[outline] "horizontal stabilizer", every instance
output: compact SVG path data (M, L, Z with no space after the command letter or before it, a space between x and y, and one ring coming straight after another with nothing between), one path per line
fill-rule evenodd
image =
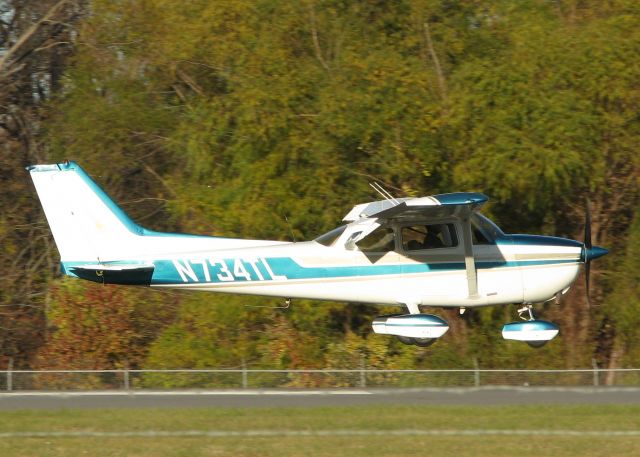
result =
M80 278L105 284L134 285L150 285L152 276L155 268L153 264L115 264L111 265L97 264L87 264L83 265L78 265L67 267L70 273Z

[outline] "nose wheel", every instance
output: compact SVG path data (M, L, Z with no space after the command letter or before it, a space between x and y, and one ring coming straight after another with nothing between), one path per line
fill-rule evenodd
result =
M544 346L547 342L556 337L559 332L559 327L555 324L547 321L535 319L533 312L533 307L530 303L517 310L519 317L523 322L515 322L504 325L502 332L503 338L509 340L523 341L533 348L539 348Z
M540 348L546 345L548 341L544 340L539 340L541 341L526 341L526 344L535 349Z

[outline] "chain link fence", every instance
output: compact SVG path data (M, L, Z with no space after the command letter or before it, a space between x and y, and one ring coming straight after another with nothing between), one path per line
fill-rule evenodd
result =
M597 386L640 387L640 369L509 370L480 369L388 370L358 369L260 370L254 369L145 370L9 370L0 372L0 391L35 391L114 390L206 389L343 388L453 388L491 386L574 387Z

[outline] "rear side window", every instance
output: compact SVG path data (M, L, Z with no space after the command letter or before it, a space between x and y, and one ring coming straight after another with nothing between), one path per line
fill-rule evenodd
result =
M403 249L406 251L412 251L443 248L450 248L458 246L458 239L454 224L450 223L448 224L431 224L407 226L402 228L401 232Z

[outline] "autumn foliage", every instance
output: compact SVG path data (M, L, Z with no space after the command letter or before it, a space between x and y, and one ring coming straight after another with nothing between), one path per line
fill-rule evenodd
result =
M111 286L87 287L77 282L67 281L56 286L52 294L50 308L47 314L48 320L47 341L38 355L38 367L45 369L105 369L122 368L139 361L141 348L135 346L138 337L135 327L135 306L123 289Z
M0 2L0 50L5 51L0 70L0 176L4 192L0 194L0 369L12 358L19 367L104 368L129 366L166 368L231 367L401 367L490 368L546 368L591 367L593 359L602 367L637 366L640 296L637 288L640 184L640 59L640 9L636 0L585 1L308 1L240 0L231 2L150 0L73 2L42 0ZM502 340L499 328L516 317L514 306L468 310L464 317L439 309L453 329L431 348L404 347L395 339L371 335L370 320L380 313L399 311L352 304L297 301L287 310L255 307L282 305L272 299L196 294L159 293L148 289L120 289L59 278L57 252L24 165L76 159L138 223L156 230L248 238L308 240L335 227L354 204L379 198L367 185L375 179L399 197L458 191L482 191L492 198L484 211L506 231L582 238L586 199L591 202L594 243L609 248L612 254L592 264L592 307L587 306L582 278L561 302L538 305L540 316L560 324L561 336L540 350ZM313 384L312 379L290 381Z

